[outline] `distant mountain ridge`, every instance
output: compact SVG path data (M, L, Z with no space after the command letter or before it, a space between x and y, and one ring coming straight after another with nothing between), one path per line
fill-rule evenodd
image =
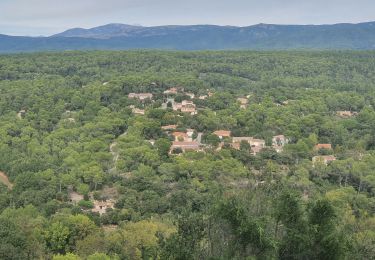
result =
M107 39L112 37L127 36L136 31L145 27L140 26L136 26L123 24L118 24L112 23L114 24L109 24L89 29L80 28L76 28L70 29L58 34L52 36L55 37L79 37L88 38Z
M310 49L340 49L363 50L375 50L375 21L366 23L352 24L347 23L328 25L290 25L260 24L244 27L208 25L174 25L147 27L135 25L117 24L110 24L88 29L76 28L48 37L28 37L0 35L0 53L17 52L75 50L115 50L138 49L160 49L183 50L242 50L246 49L265 50Z

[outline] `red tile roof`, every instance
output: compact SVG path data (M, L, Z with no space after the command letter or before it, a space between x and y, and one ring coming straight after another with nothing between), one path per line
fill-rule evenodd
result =
M214 132L215 135L225 137L230 137L231 135L231 131L225 130L218 130Z

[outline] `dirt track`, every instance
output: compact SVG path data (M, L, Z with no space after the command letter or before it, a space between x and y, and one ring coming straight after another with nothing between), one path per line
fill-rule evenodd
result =
M13 188L13 184L10 182L6 174L2 172L0 172L0 182L1 182L6 185L9 189L12 189Z

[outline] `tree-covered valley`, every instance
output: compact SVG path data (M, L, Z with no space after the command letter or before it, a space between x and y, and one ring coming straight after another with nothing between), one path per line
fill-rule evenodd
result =
M355 51L281 51L269 52L239 51L213 52L131 51L92 51L0 55L0 259L321 259L375 259L375 52Z

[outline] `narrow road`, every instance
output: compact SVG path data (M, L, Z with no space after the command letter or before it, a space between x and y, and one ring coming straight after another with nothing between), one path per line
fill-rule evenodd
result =
M113 167L108 171L111 173L116 173L117 170L116 165L119 158L119 152L117 148L116 148L118 144L115 140L112 144L111 142L109 149L111 154L112 154L113 160ZM121 135L120 136L120 137L125 135L128 133L126 132Z
M201 143L203 133L198 133L196 140L200 145Z
M113 167L108 171L111 173L116 173L116 165L119 157L119 153L117 148L116 150L117 142L115 141L112 143L111 143L109 148L110 152L112 155L112 159Z

